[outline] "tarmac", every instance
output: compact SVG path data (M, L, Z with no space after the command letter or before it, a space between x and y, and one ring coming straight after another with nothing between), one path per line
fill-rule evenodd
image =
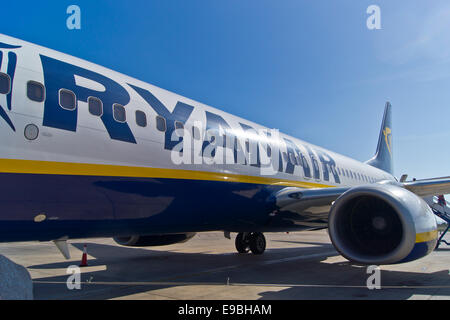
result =
M198 234L188 242L167 246L138 248L121 246L108 238L69 240L71 259L66 260L52 242L0 243L0 254L27 268L33 280L34 299L97 299L202 300L237 300L350 299L403 300L407 299L432 300L450 300L450 247L445 244L426 257L409 263L381 266L377 271L350 262L337 253L331 243L326 230L289 233L266 233L267 249L263 255L237 254L233 243L236 234L232 234L231 240L225 238L222 232L208 232ZM88 266L77 269L82 257L84 244L86 244Z

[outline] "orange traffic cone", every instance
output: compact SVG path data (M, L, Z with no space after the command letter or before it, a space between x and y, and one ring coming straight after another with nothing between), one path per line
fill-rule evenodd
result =
M87 259L87 245L84 245L84 247L82 257L81 264L78 266L83 267L88 266Z

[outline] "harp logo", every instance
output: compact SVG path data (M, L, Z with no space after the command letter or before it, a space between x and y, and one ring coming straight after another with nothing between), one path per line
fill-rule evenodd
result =
M14 131L16 130L6 110L12 111L11 100L12 102L12 91L17 62L17 56L14 50L21 47L0 42L0 70L6 70L6 74L8 75L10 81L9 84L9 90L6 94L6 109L5 108L3 103L0 103L0 118L5 121L8 126Z
M392 155L391 149L392 143L392 136L391 129L388 127L386 127L383 131L384 136L386 144L387 147L390 154Z

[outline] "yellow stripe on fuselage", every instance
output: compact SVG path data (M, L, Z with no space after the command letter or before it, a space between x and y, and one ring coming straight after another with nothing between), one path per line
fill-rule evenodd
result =
M436 230L432 230L434 231L425 232L417 234L416 235L416 243L426 242L431 241L437 239L438 235L438 231Z
M0 159L0 173L42 174L57 175L103 176L126 177L151 178L161 178L212 181L235 182L257 184L288 186L304 188L328 188L334 186L317 183L265 177L257 176L252 176L214 172L177 169L156 168L98 164L76 163L29 160L6 159Z

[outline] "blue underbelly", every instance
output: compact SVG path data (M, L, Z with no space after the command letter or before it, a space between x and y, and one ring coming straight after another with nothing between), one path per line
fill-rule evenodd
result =
M285 228L284 223L269 216L274 209L274 204L268 201L270 195L282 187L245 183L172 179L166 179L63 175L1 173L0 178L0 241L50 240L66 236L73 238L96 237L135 234L190 232L213 230L245 231L254 230L273 230Z
M317 228L316 219L309 214L304 216L297 214L281 213L277 211L271 195L284 187L279 186L249 183L163 178L141 178L74 175L36 174L0 173L0 242L39 240L45 241L65 237L74 238L109 237L121 235L178 233L223 230L237 232L260 231L291 231ZM322 214L316 218L319 225L327 226Z

